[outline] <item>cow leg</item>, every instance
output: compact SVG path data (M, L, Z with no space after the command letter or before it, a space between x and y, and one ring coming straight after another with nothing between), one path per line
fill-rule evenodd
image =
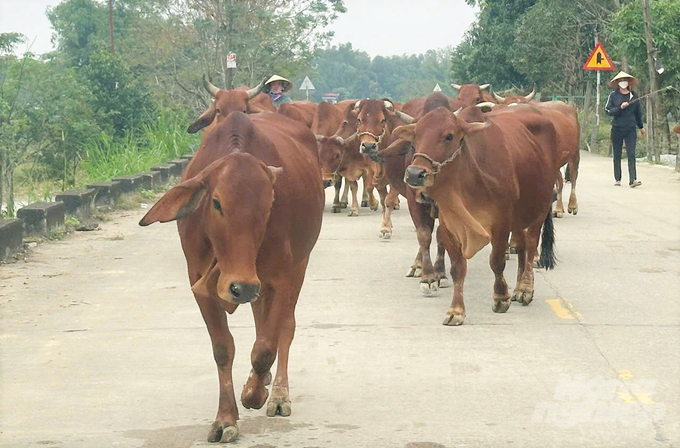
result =
M380 237L386 239L390 239L392 233L391 212L393 204L391 201L389 209L388 211L388 198L391 192L388 192L388 189L386 185L381 185L377 187L380 197L380 202L382 206L382 224L380 232ZM395 189L394 193L398 194Z
M418 252L412 265L407 273L406 277L420 277L422 272L421 259L421 250L423 250L419 248Z
M490 257L490 265L495 276L493 302L492 310L497 313L503 313L507 311L511 302L507 284L503 274L506 263L505 255L508 248L509 231L501 231L492 236L492 249Z
M564 183L561 172L559 169L556 181L557 193L557 198L554 213L553 211L553 216L557 218L562 218L564 214L564 207L563 203L562 194Z
M577 215L578 211L578 204L576 194L576 184L578 176L578 162L579 156L577 153L576 157L572 158L569 162L568 167L570 171L571 185L571 189L570 196L568 204L568 211L570 214Z
M342 195L342 197L340 200L340 204L342 209L346 209L348 205L348 197L350 185L347 179L345 179L345 183Z
M452 277L453 285L453 296L451 305L446 315L442 325L453 326L457 326L463 324L465 317L465 308L463 296L463 292L464 282L467 270L467 260L463 257L461 244L444 228L440 220L440 225L437 236L444 246L449 255L451 266L450 272Z
M284 417L291 415L291 404L289 391L288 372L289 349L293 339L296 325L294 313L296 304L303 282L307 264L306 260L301 266L296 274L291 276L290 297L281 315L281 320L280 331L278 341L278 356L276 377L275 377L272 388L272 395L268 403L266 412L268 417L273 417L278 414Z
M526 252L526 231L522 230L523 231L512 231L512 241L515 245L516 249L518 263L517 280L515 291L511 299L513 301L517 301L517 291L520 290L521 280L525 270L527 261Z
M448 281L446 274L445 259L445 250L444 246L441 242L440 233L441 225L437 230L437 257L434 265L435 277L437 281L439 288L445 288L449 286Z
M422 204L417 202L414 194L411 190L407 192L407 199L409 207L409 212L417 231L417 237L419 245L419 249L421 270L421 276L420 288L422 293L427 296L438 290L438 279L435 273L430 254L430 249L434 227L434 219L431 213L432 206L428 204Z
M366 175L364 175L363 178L363 189L361 207L368 207L369 205L369 197L366 182Z
M341 208L340 199L340 191L342 184L342 177L339 177L335 182L334 184L335 194L332 207L332 213L339 213L342 207Z
M358 189L358 185L357 181L348 181L346 178L346 184L349 184L352 194L352 203L350 211L348 216L353 217L359 216L358 197L357 199Z
M233 388L232 369L235 351L234 340L228 328L226 314L213 299L195 296L211 339L214 358L218 369L219 387L219 401L217 415L207 438L208 442L231 442L237 438L239 431L237 426L238 412Z
M534 294L534 266L538 253L538 246L540 234L543 222L539 221L524 232L525 238L525 253L522 262L518 263L518 278L517 285L513 294L512 300L520 303L525 306L532 302ZM574 178L572 170L572 183Z
M379 203L374 196L373 191L376 186L373 180L373 172L369 171L363 178L367 196L368 198L368 203L371 210L374 211L378 210Z

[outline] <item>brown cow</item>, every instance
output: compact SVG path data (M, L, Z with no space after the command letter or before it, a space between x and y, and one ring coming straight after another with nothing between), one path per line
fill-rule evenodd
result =
M373 165L368 158L359 152L359 141L356 137L357 115L352 104L345 110L345 118L335 134L330 136L317 135L322 176L325 186L329 186L331 181L338 177L345 178L346 185L352 189L353 199L349 216L358 216L359 212L357 200L358 179L363 178L364 188L361 207L369 206L373 210L377 210L378 203L372 193L367 188L374 176Z
M298 101L294 102L281 104L278 109L278 113L279 113L302 123L306 126L311 129L316 115L317 105L314 103L306 101Z
M253 89L238 90L228 90L220 89L209 82L204 74L203 81L204 88L213 96L213 100L208 108L195 122L191 124L187 130L188 133L194 133L206 127L213 128L219 122L226 117L232 112L237 111L245 113L253 113L263 111L263 107L267 104L265 100L258 99L258 102L253 109L251 102L260 97L265 84L261 83ZM270 98L268 103L272 104Z
M536 87L528 94L526 95L512 95L505 97L503 97L492 91L493 101L500 105L508 105L510 106L520 104L525 104L533 101L533 99L536 93Z
M520 303L529 304L533 297L533 259L537 248L540 231L543 225L542 262L546 268L554 267L552 215L550 210L557 163L555 151L557 133L552 123L538 114L519 111L492 117L484 117L476 107L469 107L459 116L445 108L439 108L425 115L417 123L395 129L394 134L415 144L415 154L405 176L407 183L421 194L426 194L438 204L440 227L437 237L442 238L451 261L451 273L454 285L453 301L444 321L444 325L461 325L464 321L463 286L468 260L491 241L492 245L490 264L495 275L493 312L505 312L510 307L511 299L503 274L510 231L518 242L518 281L513 295Z
M271 381L270 369L278 354L277 370L266 412L268 416L291 414L287 367L289 349L295 329L294 309L301 289L309 257L320 232L324 201L314 135L303 125L279 114L246 115L240 112L233 112L204 134L201 146L182 176L182 182L167 192L139 223L144 226L157 222L177 221L182 246L187 262L190 284L211 338L219 379L219 403L217 415L208 436L210 442L231 442L238 436L238 413L232 381L232 367L234 359L234 342L228 328L225 312L233 313L239 304L251 303L256 327L256 340L251 353L252 370L241 394L241 402L247 408L262 408L270 394L266 387Z
M490 84L477 85L473 84L468 84L460 85L455 83L450 86L458 91L457 98L461 103L451 104L451 110L458 110L459 107L470 106L490 100L493 101L488 95L487 89L490 87Z

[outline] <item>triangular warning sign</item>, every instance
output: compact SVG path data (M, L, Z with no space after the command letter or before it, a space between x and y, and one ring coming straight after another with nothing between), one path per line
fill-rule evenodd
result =
M595 48L582 68L585 70L597 70L610 71L615 70L613 62L604 49L601 43L598 42Z

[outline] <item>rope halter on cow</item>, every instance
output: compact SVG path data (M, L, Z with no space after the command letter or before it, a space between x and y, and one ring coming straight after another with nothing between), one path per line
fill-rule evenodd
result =
M435 177L441 170L445 166L450 163L458 157L464 147L464 141L465 140L461 139L457 149L451 156L442 162L439 162L433 159L428 155L424 153L414 153L411 163L412 164L414 163L416 158L419 157L426 159L430 163L432 167L431 171L428 175Z
M363 135L367 135L375 139L376 140L376 144L379 145L386 134L387 129L387 125L383 127L383 131L379 136L372 133L368 131L360 132L359 129L359 124L357 127L357 138L361 138Z

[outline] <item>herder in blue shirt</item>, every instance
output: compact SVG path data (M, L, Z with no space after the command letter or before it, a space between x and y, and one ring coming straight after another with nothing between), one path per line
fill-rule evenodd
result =
M610 81L609 86L615 90L610 94L605 107L607 114L614 117L612 121L611 135L613 154L615 185L620 187L622 178L621 167L622 146L625 140L629 174L629 186L633 188L641 185L641 181L637 180L636 173L635 149L637 137L637 128L641 129L641 137L645 136L646 132L643 128L641 106L639 101L632 102L639 97L630 89L637 84L638 80L631 75L622 71Z

